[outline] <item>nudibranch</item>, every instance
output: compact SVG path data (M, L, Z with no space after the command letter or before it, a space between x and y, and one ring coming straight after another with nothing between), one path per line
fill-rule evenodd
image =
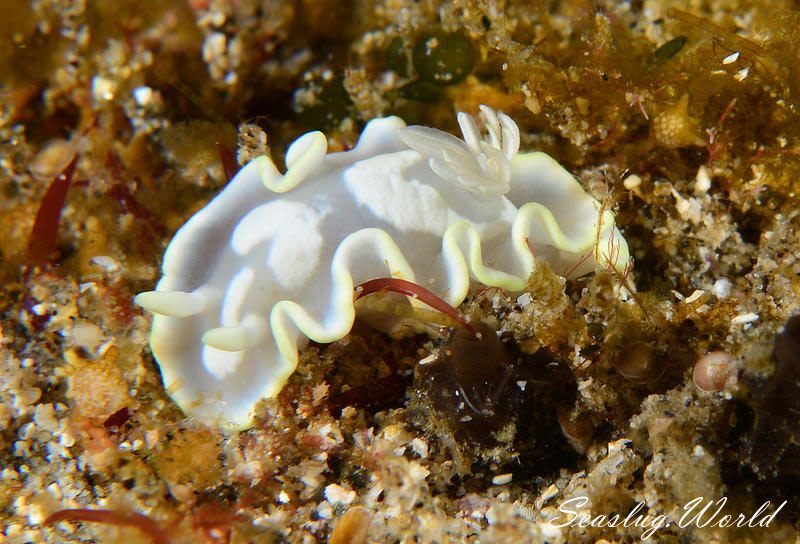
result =
M585 192L575 178L548 155L540 152L519 153L520 132L512 118L482 105L479 122L463 112L457 115L464 140L437 129L407 125L398 116L369 121L353 150L328 154L326 135L316 131L301 136L286 151L286 172L282 175L268 156L259 157L245 166L216 197L178 230L163 256L163 275L154 291L138 294L135 302L154 314L150 343L168 391L186 414L200 419L248 427L260 398L277 396L298 364L298 352L308 340L330 344L349 333L355 319L354 286L373 278L394 277L418 283L457 307L465 298L472 282L518 292L524 289L537 259L545 259L556 272L575 278L605 266L623 272L630 262L627 244L615 225L613 213Z

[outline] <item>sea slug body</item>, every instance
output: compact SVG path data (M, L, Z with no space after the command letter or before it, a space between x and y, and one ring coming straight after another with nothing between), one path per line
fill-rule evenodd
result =
M137 303L154 313L150 342L165 384L180 407L192 417L247 427L259 398L276 396L298 364L298 351L308 339L327 344L349 333L355 317L354 286L371 279L389 276L417 282L457 307L466 297L471 281L512 291L522 291L537 259L546 259L555 271L574 278L610 265L622 273L630 263L627 244L615 225L613 214L585 192L575 178L545 153L518 153L519 129L510 117L482 106L480 115L485 135L471 115L458 114L464 140L430 127L408 126L398 117L377 118L367 124L356 147L346 152L327 154L327 139L319 132L306 133L291 145L286 154L287 173L281 174L268 157L260 157L244 167L220 194L177 231L163 258L163 275L155 290L137 295Z

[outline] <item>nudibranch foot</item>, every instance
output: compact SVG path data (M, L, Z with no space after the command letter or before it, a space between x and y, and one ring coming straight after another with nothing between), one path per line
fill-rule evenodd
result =
M222 421L242 428L249 425L258 400L277 395L297 366L298 352L308 339L327 344L348 334L355 320L354 286L382 277L416 283L456 308L465 298L472 282L519 292L524 289L537 259L543 259L566 277L577 277L610 266L622 274L630 263L627 244L615 225L613 213L587 194L573 176L546 154L519 152L520 133L512 118L483 106L480 113L483 129L467 114L457 116L464 139L428 127L408 127L397 116L369 121L353 150L328 154L325 136L318 132L307 133L291 144L286 157L287 171L282 175L269 157L260 157L241 169L224 190L195 215L178 231L164 254L163 275L154 291L137 295L136 302L154 314L150 343L168 391L187 414L206 420ZM413 306L422 301L408 298Z

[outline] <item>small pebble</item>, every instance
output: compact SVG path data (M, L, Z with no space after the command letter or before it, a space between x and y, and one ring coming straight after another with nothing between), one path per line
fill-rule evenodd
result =
M40 181L50 181L68 165L75 155L75 148L68 140L58 139L50 142L32 159L29 165L29 169L34 178Z
M735 376L738 365L737 359L729 353L721 351L714 351L703 356L696 362L693 373L693 382L699 389L705 392L716 392L722 390L729 379Z
M371 521L371 516L365 508L361 507L353 507L348 510L337 523L330 536L327 544L362 544L366 542Z
M513 478L513 473L506 473L504 474L497 475L493 477L492 482L493 485L503 485L507 484L511 482Z
M641 185L642 181L641 177L637 175L633 174L626 177L623 182L623 186L628 190L632 190L637 188Z
M566 405L560 405L557 410L557 420L564 436L573 448L582 455L586 453L592 441L595 429L591 419L588 414L583 413L573 414L571 409Z
M629 344L617 354L612 363L616 369L625 379L638 384L649 384L658 380L665 371L665 367L661 358L654 354L653 346L649 342L637 341Z

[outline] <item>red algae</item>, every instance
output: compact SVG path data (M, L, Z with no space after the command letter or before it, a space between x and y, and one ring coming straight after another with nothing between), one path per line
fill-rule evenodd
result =
M445 301L427 289L410 281L397 278L376 278L378 279L369 280L355 287L356 299L375 293L386 291L396 292L419 300L433 308L455 320L458 324L473 335L477 334L476 329L460 315L457 310Z
M168 535L167 531L149 517L139 513L127 513L110 510L96 509L64 509L56 512L45 519L43 526L52 525L61 521L88 522L99 523L122 527L133 527L137 528L147 535L153 544L170 544L171 540Z
M78 156L76 155L63 170L51 182L41 202L28 243L28 257L30 266L42 265L48 263L56 249L59 223L68 192L77 166Z

